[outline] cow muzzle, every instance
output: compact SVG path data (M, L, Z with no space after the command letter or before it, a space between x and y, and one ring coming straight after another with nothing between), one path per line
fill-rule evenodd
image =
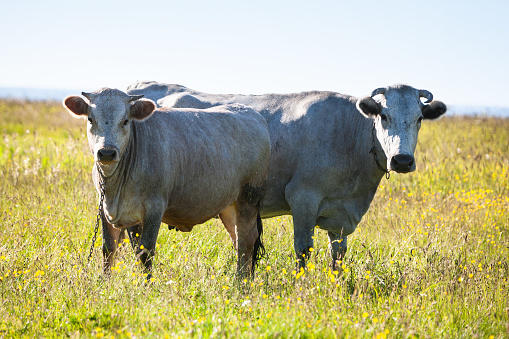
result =
M416 167L414 158L412 155L404 154L397 154L391 158L390 165L390 169L396 172L401 173L406 173L414 171Z
M120 161L119 160L119 153L117 149L115 148L102 148L97 151L97 159L100 163L105 164L109 164Z

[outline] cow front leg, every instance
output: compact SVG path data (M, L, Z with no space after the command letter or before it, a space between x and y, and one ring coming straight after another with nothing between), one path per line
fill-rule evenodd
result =
M147 281L151 279L152 274L153 258L155 254L155 250L158 234L162 220L163 210L162 208L161 211L153 212L146 215L143 221L141 236L136 252L136 256L144 266L145 270L147 274Z
M296 256L296 263L297 271L300 271L301 268L305 270L306 261L310 258L311 248L313 248L313 244L314 226L310 226L309 222L301 222L298 216L296 219L294 214L294 248Z
M103 273L108 276L110 275L115 252L116 252L120 239L121 234L121 230L115 228L108 222L104 216L103 212L101 212L102 229L103 247L102 245L103 259Z
M142 224L138 224L127 228L127 230L129 241L133 250L136 251L139 246L139 244L142 232Z
M313 240L314 230L318 213L318 207L321 200L320 195L316 192L312 190L304 190L292 185L288 185L285 194L287 201L289 204L292 211L294 226L294 247L296 255L297 267L298 272L301 268L305 269L306 263L310 256L310 250L313 246Z
M334 233L329 231L328 233L329 241L329 249L331 256L331 268L334 272L339 270L339 261L342 261L346 253L347 249L347 237L345 236L338 235Z

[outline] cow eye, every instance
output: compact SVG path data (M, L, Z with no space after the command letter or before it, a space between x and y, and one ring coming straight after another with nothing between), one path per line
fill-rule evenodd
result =
M128 126L126 125L130 122L129 121L127 118L123 123L123 127Z
M381 120L383 121L387 121L387 116L384 114L380 114Z
M89 117L88 120L92 125L93 123L93 119Z

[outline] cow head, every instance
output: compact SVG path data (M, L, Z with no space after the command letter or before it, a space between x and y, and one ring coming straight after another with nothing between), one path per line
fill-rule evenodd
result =
M357 101L357 108L363 115L374 120L376 136L382 147L387 159L387 169L402 173L413 172L416 168L414 154L417 143L418 133L423 119L435 119L446 112L446 105L439 101L434 101L431 93L426 90L419 90L403 84L384 88L379 88L373 91L370 97L362 98ZM421 97L426 99L423 104Z
M142 120L147 118L153 113L155 106L153 101L146 99L141 99L142 95L131 96L117 89L112 89L104 88L92 93L81 92L87 100L77 96L70 96L63 100L64 107L74 116L88 118L87 132L89 145L95 160L99 165L105 174L111 174L115 169L122 156L127 150L131 133L131 120Z

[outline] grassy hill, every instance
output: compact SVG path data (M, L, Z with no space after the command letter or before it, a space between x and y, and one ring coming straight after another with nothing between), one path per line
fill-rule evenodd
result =
M347 256L339 272L330 272L326 232L316 230L314 253L305 272L295 272L292 218L282 217L264 220L267 255L261 262L253 281L235 281L235 254L228 236L219 221L211 220L188 233L169 231L163 226L159 234L153 283L148 285L129 247L123 245L110 279L101 277L101 236L95 244L92 262L87 261L97 209L97 195L91 181L92 158L86 138L85 121L71 118L58 103L0 100L0 239L0 337L105 337L124 338L229 337L454 338L501 338L509 336L508 298L509 256L508 214L509 202L509 119L454 117L423 123L416 153L417 171L410 174L391 174L390 180L383 179L370 209L349 241Z

